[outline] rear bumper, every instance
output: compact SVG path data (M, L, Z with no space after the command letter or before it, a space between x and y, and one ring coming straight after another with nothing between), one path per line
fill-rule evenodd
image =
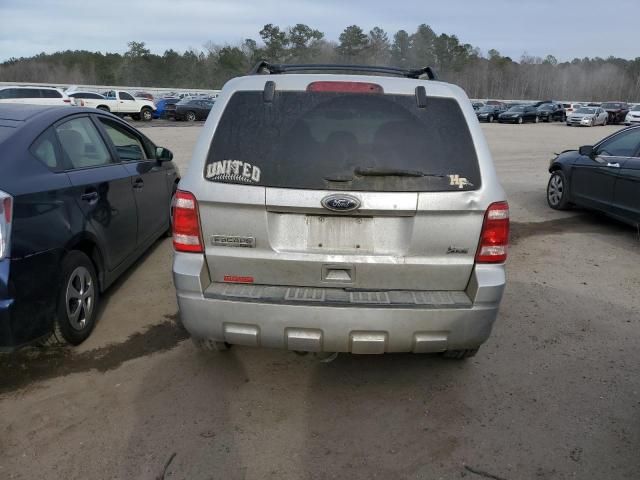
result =
M33 342L49 334L53 323L59 290L60 275L59 268L63 253L62 248L39 253L20 259L6 259L0 262L0 352L10 351Z
M505 283L504 265L484 265L476 266L472 277L464 294L468 300L466 305L454 304L448 305L433 303L426 305L330 305L284 301L275 302L260 298L245 299L212 297L205 292L211 283L203 255L175 253L173 271L182 322L193 337L237 344L306 351L367 353L404 352L426 353L457 349L477 348L488 338L497 315Z

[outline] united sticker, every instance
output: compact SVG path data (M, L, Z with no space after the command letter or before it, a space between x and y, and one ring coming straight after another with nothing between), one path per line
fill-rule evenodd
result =
M260 182L261 171L260 168L249 163L237 160L223 160L209 164L206 168L205 177L209 180L230 183L240 183L251 184Z

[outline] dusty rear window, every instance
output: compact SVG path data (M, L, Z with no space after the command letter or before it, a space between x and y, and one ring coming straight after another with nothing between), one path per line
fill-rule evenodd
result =
M264 102L262 91L241 91L235 93L228 102L215 133L205 167L204 175L209 181L285 188L375 191L431 191L472 190L480 187L480 174L474 145L462 111L455 100L429 97L426 108L418 108L415 95L394 95L321 92L276 92L273 102Z

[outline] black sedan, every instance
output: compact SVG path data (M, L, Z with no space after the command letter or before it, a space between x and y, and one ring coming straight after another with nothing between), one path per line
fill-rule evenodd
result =
M505 112L499 115L498 120L501 123L513 123L522 124L528 122L539 123L539 116L536 107L528 105L518 105L511 108Z
M145 136L114 115L94 109L71 107L48 108L39 106L0 104L0 351L5 351L49 337L57 343L79 344L89 336L95 324L101 294L147 249L161 236L169 232L171 201L177 186L178 173L169 150L156 146Z
M547 200L550 208L562 210L574 205L600 211L606 214L635 226L640 224L640 197L638 189L640 182L640 126L634 126L616 132L593 146L584 146L579 149L564 152L551 161L549 170L551 174L547 188Z
M563 106L558 104L550 103L544 103L538 107L538 114L541 121L547 122L551 122L555 121L564 122L566 119L566 114Z
M196 120L204 120L208 117L209 113L215 102L213 100L201 99L190 99L186 100L183 100L177 103L174 114L175 120L184 120L192 122Z
M498 120L499 115L505 111L504 107L500 105L487 105L480 108L476 113L477 117L479 121L484 122L492 123Z

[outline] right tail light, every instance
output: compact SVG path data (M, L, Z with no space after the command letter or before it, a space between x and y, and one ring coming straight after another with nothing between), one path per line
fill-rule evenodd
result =
M0 260L7 258L10 242L11 227L13 214L13 198L4 192L0 191Z
M479 243L475 259L477 263L501 263L506 261L509 237L509 208L507 202L497 202L490 205L485 213L483 225Z
M175 195L173 210L173 243L175 251L182 252L203 253L203 248L197 202L194 195L189 192L178 190Z

